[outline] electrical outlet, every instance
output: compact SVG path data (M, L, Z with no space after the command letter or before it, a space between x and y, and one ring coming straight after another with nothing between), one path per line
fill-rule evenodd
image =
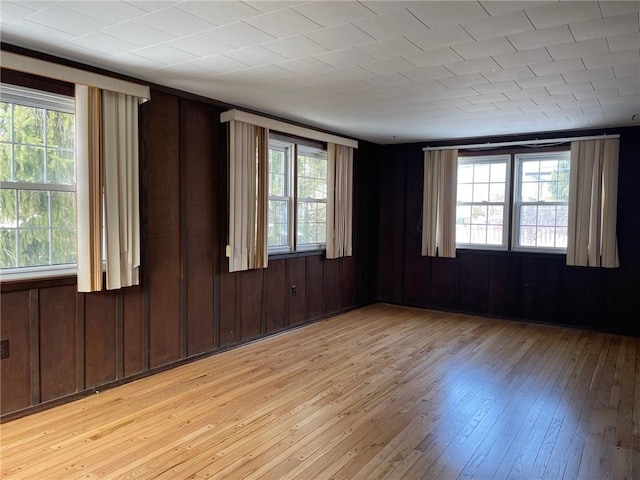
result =
M293 285L292 287L291 285L291 295L292 297L296 297L297 295L297 286Z
M523 286L523 294L526 295L530 295L531 293L531 284L529 283L524 283Z
M9 345L9 341L8 339L6 340L1 340L0 345L0 359L4 359L8 358L10 354Z

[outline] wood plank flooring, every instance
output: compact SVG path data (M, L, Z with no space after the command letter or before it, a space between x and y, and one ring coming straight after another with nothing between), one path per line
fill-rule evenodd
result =
M2 479L79 479L301 479L305 480L338 479L640 479L640 339L587 331L377 304L231 350L70 403L0 425Z

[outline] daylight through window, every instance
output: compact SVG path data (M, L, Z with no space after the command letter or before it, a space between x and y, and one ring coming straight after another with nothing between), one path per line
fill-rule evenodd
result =
M4 273L20 270L31 270L76 263L76 220L74 134L74 98L3 84L0 101L0 181L1 185L0 206L0 267Z

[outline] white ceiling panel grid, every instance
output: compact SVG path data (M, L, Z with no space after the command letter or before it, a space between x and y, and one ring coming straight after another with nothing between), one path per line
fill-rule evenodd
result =
M144 80L253 109L379 143L442 139L636 124L640 107L640 1L472 1L295 0L289 1L246 0L86 1L71 0L53 1L0 1L0 39L4 42L123 73Z

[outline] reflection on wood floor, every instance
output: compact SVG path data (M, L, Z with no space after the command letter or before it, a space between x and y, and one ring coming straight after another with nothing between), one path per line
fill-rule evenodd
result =
M639 339L580 330L377 304L262 340L60 406L1 425L2 479L275 479L515 479L524 478L609 479L640 478L640 388Z

